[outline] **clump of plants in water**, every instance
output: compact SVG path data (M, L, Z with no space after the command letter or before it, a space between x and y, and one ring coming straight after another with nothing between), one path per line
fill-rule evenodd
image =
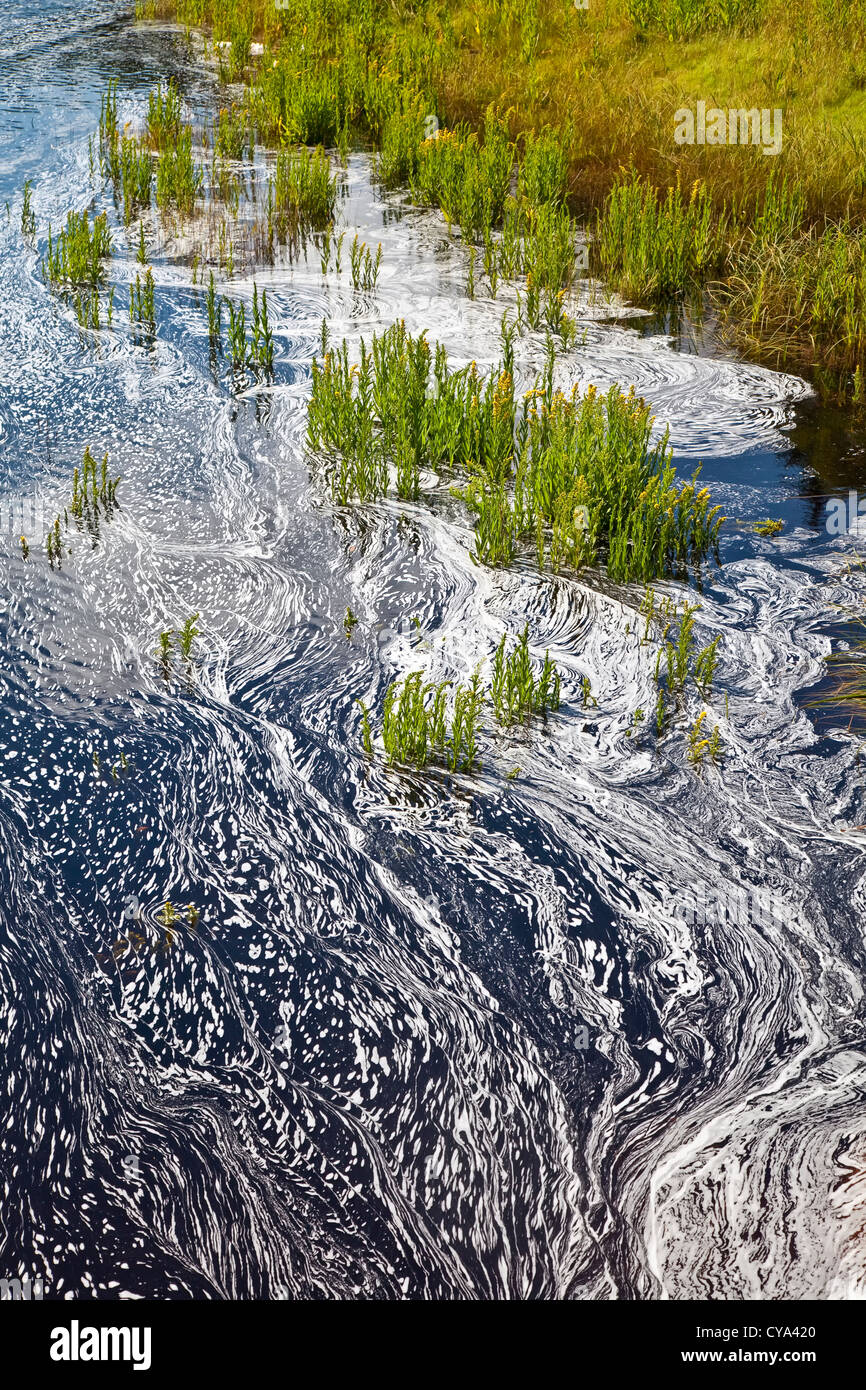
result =
M81 468L75 467L72 478L71 495L45 537L45 547L52 569L61 565L64 553L70 549L66 537L72 527L89 532L94 547L98 541L101 524L111 519L119 506L116 497L120 477L112 478L109 473L107 452L99 465L88 447L84 451ZM29 556L30 550L26 537L21 536L22 552L25 559Z
M359 363L350 364L347 343L332 351L323 330L322 357L313 362L313 387L308 409L308 445L331 459L333 492L340 502L375 500L395 485L398 497L417 501L423 467L465 481L455 489L475 518L476 555L487 564L509 564L521 553L534 554L540 568L578 567L604 559L612 578L622 582L680 573L714 552L723 516L695 475L685 484L678 481L666 435L653 444L651 410L637 394L612 387L602 396L591 386L581 398L576 385L568 397L553 387L554 351L550 340L546 368L518 401L510 337L503 332L504 357L500 366L483 379L474 365L450 371L444 347L431 348L423 334L413 339L401 321L360 349Z
M625 0L629 18L639 30L659 29L671 40L687 39L708 31L723 31L733 27L751 29L759 22L761 6L753 0Z
M28 178L24 182L23 191L21 221L21 229L24 236L32 237L36 230L36 221L32 206L32 180Z
M55 237L49 225L48 250L41 263L43 278L54 286L68 287L87 286L97 288L105 277L105 260L111 256L112 244L105 211L91 220L87 209L80 214L73 211L68 212L66 224Z
M546 652L540 673L534 671L528 648L528 623L511 651L506 652L506 637L504 633L495 654L490 694L496 718L501 725L508 726L537 714L544 716L548 710L557 710L560 705L560 675Z
M200 614L196 613L186 619L180 629L169 628L161 631L158 637L159 644L154 653L157 657L163 679L167 681L171 678L173 657L176 652L182 661L186 677L190 678L192 674L193 646L196 638L202 634L197 624Z
M165 87L161 84L149 93L146 127L146 141L154 151L160 152L176 144L181 134L182 124L182 115L180 94L176 83L172 78Z
M477 291L475 246L481 244L483 269L491 295L495 298L500 279L524 280L519 317L531 330L543 323L570 343L575 327L564 308L565 297L579 271L576 254L577 227L566 206L567 175L565 151L561 135L550 128L526 135L514 196L509 192L518 158L516 144L510 140L506 124L493 107L487 110L482 137L463 126L437 130L428 136L420 98L394 114L386 124L378 167L379 177L389 186L408 181L413 198L424 206L439 206L450 229L458 224L470 249L468 293L473 298Z
M155 288L152 268L148 266L146 270L143 284L138 271L134 284L130 282L130 296L129 313L131 323L147 330L152 334L156 331Z
M535 666L529 654L527 625L509 652L504 634L493 657L491 685L483 684L480 664L467 683L454 686L451 681L429 682L419 670L390 684L384 696L381 719L381 736L388 762L422 768L433 763L454 772L471 772L476 764L483 709L490 703L497 723L506 728L560 708L561 676L547 653L540 668ZM374 739L369 708L359 700L362 721L361 732L363 746L369 757L374 755Z
M688 758L693 765L699 768L703 766L704 758L708 757L713 764L717 764L723 754L721 740L718 725L714 725L711 732L705 724L706 711L702 711L689 731L687 740Z
M236 376L240 377L248 366L268 377L272 376L274 359L274 339L268 315L267 291L263 290L260 296L254 281L252 310L248 334L246 306L241 302L236 304L228 298L218 299L212 272L205 301L208 317L208 332L213 358L222 350L222 306L226 308L228 315L227 348L230 361Z
M658 736L662 737L673 712L681 707L687 686L691 682L705 700L711 695L721 639L719 634L703 647L698 646L694 634L695 616L701 605L685 602L681 610L669 597L659 597L652 587L647 587L640 608L645 621L642 643L657 641L658 645L654 673L658 690L655 714L655 728ZM721 739L716 726L714 734L708 737L698 756L692 757L693 747L690 734L688 746L690 761L700 762L706 752L715 763L721 755ZM703 727L704 714L698 722L699 729ZM702 742L698 737L695 747Z
M321 230L333 221L337 187L336 175L331 174L330 159L322 148L313 149L285 150L278 155L272 187L273 193L272 221L278 237L282 240L302 227Z
M191 213L204 185L203 167L195 162L192 151L192 130L184 129L179 134L175 143L164 147L159 154L156 166L156 201L160 209L164 210L171 205L176 206L181 213Z
M479 673L477 669L467 684L457 686L449 706L450 681L425 682L422 672L415 672L391 684L385 694L382 711L382 738L388 761L423 768L429 763L437 763L454 772L470 772L474 766L477 753L477 736L483 697ZM373 752L368 710L362 706L364 723L363 738L368 752Z
M374 259L366 243L360 242L356 233L350 252L352 283L355 290L371 291L375 288L381 263L382 253L381 243L378 244L377 252Z

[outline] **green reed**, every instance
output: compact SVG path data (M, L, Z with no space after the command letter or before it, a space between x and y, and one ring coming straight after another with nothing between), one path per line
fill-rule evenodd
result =
M477 745L481 711L484 701L480 672L476 667L469 682L455 688L450 710L448 697L452 681L424 682L423 672L415 672L391 684L385 694L382 713L382 738L388 761L423 768L429 763L438 763L453 772L471 772L477 760ZM367 709L362 704L362 735L367 752L372 750L372 736Z
M68 213L65 227L54 237L49 225L48 250L41 263L43 278L55 285L86 285L96 288L105 277L104 261L112 254L112 243L105 211L94 217L92 223L86 210L79 214L72 210Z
M173 205L182 213L190 214L202 192L204 181L203 167L195 162L192 152L192 131L187 127L179 132L175 143L164 147L159 153L156 168L156 201L161 210Z
M243 303L236 304L226 298L225 303L229 317L227 337L229 353L233 367L238 371L244 367L248 358L248 351L246 331L246 310Z
M195 625L201 614L195 613L186 619L178 635L178 649L183 660L189 662L191 658L192 645L196 637L200 636L200 629Z
M330 160L322 147L314 149L284 150L278 155L273 183L274 223L279 237L282 241L287 234L302 228L322 229L333 221L337 184L336 174L332 174Z
M249 365L267 376L272 375L274 356L274 339L268 315L267 291L259 294L257 285L254 281L251 319L243 303L236 304L227 298L218 302L212 274L206 299L211 347L215 351L221 348L221 305L225 305L228 315L227 347L234 370L241 371Z
M249 357L251 363L266 373L272 373L274 354L274 341L268 318L267 301L267 293L263 289L260 302L257 287L254 281L251 339Z
M702 711L697 717L693 726L689 729L687 739L687 755L690 762L699 768L703 766L704 758L708 757L714 765L718 763L723 755L723 748L719 729L717 724L709 734L705 729L706 711Z
M117 119L117 94L118 78L111 78L106 90L102 96L99 127L100 141L100 149L103 161L107 161L110 168L116 150L119 143L120 135Z
M86 528L95 546L101 523L110 520L119 507L116 495L120 479L110 477L107 452L98 464L89 447L85 449L80 469L77 465L73 471L69 500L62 506L62 520L59 514L45 537L45 546L51 568L59 567L64 553L70 549L63 538L73 524L79 530ZM26 560L30 552L26 536L20 538L23 556Z
M531 132L527 137L518 176L518 192L520 200L528 207L536 209L559 204L565 197L568 182L567 159L560 133L548 127L536 135Z
M182 124L181 101L177 85L172 78L164 88L161 84L149 93L146 129L146 141L154 151L161 152L176 145L181 134Z
M482 236L500 222L514 169L515 152L504 122L491 106L487 113L482 137L463 126L439 130L434 138L426 139L420 147L416 168L409 179L412 195L420 204L440 207L449 228L458 223L467 236Z
M229 108L221 109L214 123L213 136L214 153L224 158L241 160L248 151L250 160L254 154L254 141L251 129L249 108L232 104Z
M156 330L155 289L154 278L152 268L147 266L143 284L140 275L137 271L134 284L130 282L129 312L130 322L149 329L152 334Z
M558 710L560 703L560 675L546 652L541 671L536 671L529 655L528 623L510 652L506 651L506 635L502 637L494 657L491 696L495 714L499 723L508 726L537 714L545 716L548 710Z
M364 242L360 242L357 233L354 238L350 253L351 271L353 287L357 290L370 291L375 288L381 263L382 255L381 243L378 244L377 254L374 258Z
M117 508L116 494L120 478L110 478L107 451L98 465L88 445L84 452L81 468L76 467L73 473L71 499L67 512L78 522L88 521L93 526L101 519L109 519Z
M28 178L24 181L23 189L21 223L21 231L26 236L34 236L36 229L36 220L32 208L32 180Z

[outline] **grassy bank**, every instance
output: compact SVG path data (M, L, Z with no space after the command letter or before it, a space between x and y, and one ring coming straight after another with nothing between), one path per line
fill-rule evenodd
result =
M556 182L570 210L589 220L597 269L608 283L641 302L656 303L710 282L731 334L744 349L773 361L815 370L818 385L841 400L861 399L866 345L862 229L866 222L866 0L820 0L799 9L774 0L590 0L585 10L568 0L479 0L474 4L367 0L222 0L138 0L142 17L169 17L208 34L225 78L248 83L248 106L260 139L273 143L371 146L380 152L380 176L388 184L409 183L419 201L440 205L448 219L482 242L508 213L512 166L539 136L548 143L535 205L548 205ZM781 111L781 149L768 156L760 144L676 143L675 112L708 108ZM559 265L551 291L568 290L569 274Z

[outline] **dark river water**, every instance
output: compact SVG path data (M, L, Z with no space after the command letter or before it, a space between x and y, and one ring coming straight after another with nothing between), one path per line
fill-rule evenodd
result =
M363 295L311 257L263 270L278 349L274 384L237 391L209 366L206 317L178 236L149 219L159 333L151 346L132 337L125 305L136 252L87 153L108 79L117 77L120 120L140 124L149 88L174 72L192 113L223 103L212 67L174 31L139 25L117 3L2 4L0 47L0 969L0 1276L42 1277L47 1298L846 1298L866 1295L866 1047L863 1042L865 777L849 716L808 708L848 605L863 602L855 536L827 534L826 501L858 486L863 462L843 420L819 409L806 382L733 359L694 334L673 337L589 289L579 299L579 342L557 366L562 382L635 385L667 426L682 471L697 465L729 515L718 566L704 572L700 641L723 634L713 697L688 696L689 721L707 707L726 744L724 763L697 774L685 757L683 725L663 741L627 734L635 707L654 708L654 651L639 642L640 586L474 565L466 519L455 509L391 502L340 509L304 447L310 368L323 316L353 343L399 318L445 343L455 362L497 360L500 315L515 293L465 298L466 252L437 216L377 190L366 155L349 157L339 218L384 254L378 288ZM564 674L561 712L530 732L484 733L481 771L461 778L398 772L363 757L356 700L378 706L389 681L421 666L460 679L528 618L536 655L548 649ZM87 333L39 275L49 227L85 206L110 209L117 297L113 328ZM122 476L115 519L51 569L42 542L86 445ZM191 670L160 671L158 634L199 613ZM530 382L544 346L533 334L518 341L518 367ZM21 194L30 177L37 236L21 235ZM250 304L253 277L238 269L227 291ZM29 560L21 556L19 513L33 505ZM775 540L748 530L767 514L786 522ZM172 931L159 921L166 901L182 909ZM583 708L584 675L599 706Z

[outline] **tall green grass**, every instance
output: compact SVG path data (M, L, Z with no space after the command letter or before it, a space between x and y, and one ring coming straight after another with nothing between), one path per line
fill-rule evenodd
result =
M667 299L700 286L710 273L721 271L726 258L728 213L715 210L705 185L696 183L687 197L678 186L669 187L664 194L634 172L623 176L610 191L596 221L592 255L601 275L626 296L653 301Z
M323 229L333 221L337 188L336 174L332 173L330 159L322 147L310 150L304 148L283 150L278 155L273 183L273 218L277 233L281 240L300 227Z
M687 39L704 32L736 29L747 31L754 29L761 21L765 7L763 0L627 0L627 11L632 23L640 30L657 29L673 40Z
M381 736L388 762L421 768L435 763L454 772L471 772L478 761L478 743L484 707L491 704L497 724L506 728L560 708L561 675L547 653L539 669L529 654L528 623L509 651L504 634L493 656L490 685L484 685L479 664L466 684L428 681L419 670L391 683L384 696L381 717ZM373 729L368 708L360 701L362 742L369 757L375 752Z
M175 141L163 147L159 153L156 166L156 201L162 211L173 205L182 213L191 213L204 187L204 171L202 165L195 161L192 149L192 130L184 127L178 134Z
M529 653L527 624L511 651L506 651L506 636L503 635L494 657L491 687L491 697L496 717L501 725L508 726L537 714L546 715L548 710L556 711L560 705L561 678L547 652L540 672L535 671Z

